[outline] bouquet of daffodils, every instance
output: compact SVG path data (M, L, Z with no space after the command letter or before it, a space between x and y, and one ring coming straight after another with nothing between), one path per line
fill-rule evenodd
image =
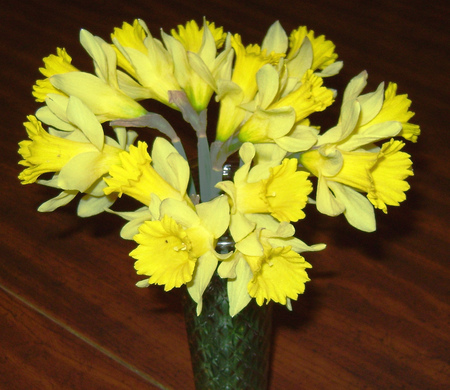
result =
M319 212L331 216L343 215L354 228L369 232L376 230L374 209L387 210L403 201L409 186L405 179L413 174L410 156L404 152L402 138L416 143L420 128L408 122L413 115L407 95L398 95L396 83L382 84L374 91L363 93L368 77L365 71L353 78L343 92L341 110L334 127L324 131L311 121L310 114L324 110L334 102L338 92L326 87L326 78L337 74L342 67L332 42L304 27L299 27L288 36L278 21L270 27L261 45L244 45L239 34L224 33L223 28L205 20L201 28L194 20L154 39L143 20L135 20L132 25L126 23L113 31L110 43L81 29L80 42L94 62L95 75L75 68L66 49L58 48L56 54L44 58L43 79L37 81L32 92L37 101L45 104L24 124L30 139L20 142L23 170L18 177L23 184L36 183L60 189L60 194L40 205L39 211L49 212L67 204L81 194L77 210L78 216L89 217L105 211L115 213L127 221L121 232L122 238L134 240L137 246L131 253L138 274L146 277L137 286L162 285L166 291L185 285L201 314L202 296L214 273L227 280L230 316L235 316L254 298L259 306L274 300L290 308L309 280L305 270L311 267L300 253L325 249L325 244L308 245L295 237L293 223L305 217L304 209L307 203L314 204ZM198 175L192 173L181 140L167 118L144 108L144 100L154 99L171 108L189 124L192 136L197 138ZM134 211L114 211L113 203L124 194L140 202L143 206ZM233 180L222 180L222 168L232 154L240 159ZM215 245L225 233L231 235L236 248L228 253L219 253ZM207 126L207 108L213 99L219 104L217 124ZM151 146L137 137L149 129L157 134Z

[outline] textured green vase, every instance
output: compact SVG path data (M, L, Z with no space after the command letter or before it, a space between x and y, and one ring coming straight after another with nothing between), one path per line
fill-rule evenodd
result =
M196 390L265 390L268 386L268 375L269 371L272 317L271 305L259 306L252 300L247 307L234 317L230 318L227 293L226 281L215 275L203 296L203 308L200 316L196 316L196 305L186 291L184 302L186 325L190 350ZM218 244L228 246L223 241Z

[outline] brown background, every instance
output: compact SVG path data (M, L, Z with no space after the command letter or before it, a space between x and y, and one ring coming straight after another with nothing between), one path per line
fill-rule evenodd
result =
M108 214L85 220L75 217L73 204L48 215L36 212L37 206L57 193L39 185L21 186L18 181L17 143L26 136L21 122L38 108L30 93L43 57L55 52L56 46L65 46L77 67L91 72L93 66L77 40L80 27L107 39L115 26L138 17L145 20L155 36L193 18L200 22L203 16L242 36L245 43L260 42L271 23L279 19L287 32L303 24L332 40L345 66L340 75L327 82L341 91L349 79L364 69L369 72L369 91L385 80L399 83L399 93L407 93L413 102L414 122L421 125L423 133L416 145L408 143L405 149L413 155L415 172L407 200L400 208L390 207L388 216L378 212L378 232L367 235L348 226L342 217L331 219L319 215L309 206L306 219L297 225L298 237L310 243L327 242L327 251L306 255L313 266L306 292L294 305L292 313L279 306L275 311L275 327L271 382L271 389L446 389L449 384L449 333L448 200L449 178L448 168L449 8L444 1L397 0L375 1L235 1L83 1L33 0L3 4L0 11L1 138L0 361L0 389L193 389L189 356L178 292L164 294L160 288L138 289L133 284L139 280L128 253L134 245L117 237L123 221ZM332 125L337 117L337 105L322 122L324 126ZM175 115L171 122L179 129L188 127Z

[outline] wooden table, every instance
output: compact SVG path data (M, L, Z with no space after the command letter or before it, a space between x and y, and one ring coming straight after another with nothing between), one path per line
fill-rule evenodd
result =
M449 208L449 128L449 6L443 1L398 0L394 1L239 1L233 0L204 2L136 0L132 1L29 1L4 3L0 9L1 141L1 172L0 351L0 389L194 389L179 293L163 293L160 288L138 289L133 285L139 280L128 254L134 243L119 239L122 220L109 214L83 220L77 217L73 205L49 214L37 213L37 206L57 193L38 185L21 186L17 178L20 171L17 143L26 137L22 122L39 107L31 96L31 87L38 77L43 57L55 52L56 46L66 47L78 67L92 72L92 64L77 40L80 27L108 40L113 28L139 16L147 22L155 36L193 18L200 22L204 16L231 31L240 33L245 43L260 42L271 23L279 19L287 32L303 24L332 40L346 66L330 83L341 90L350 79L365 68L369 73L369 90L374 90L381 81L393 81L413 100L414 122L420 124L423 132L417 144L408 144L405 150L413 155L415 172L407 200L400 208L391 207L388 214L377 213L378 231L370 235L348 227L343 217L328 219L307 208L307 218L297 225L298 237L310 243L327 242L327 251L306 255L313 266L306 292L293 306L293 312L276 307L271 389L445 389L449 387ZM179 117L173 121L178 129L188 128ZM337 109L330 109L331 123L336 120Z

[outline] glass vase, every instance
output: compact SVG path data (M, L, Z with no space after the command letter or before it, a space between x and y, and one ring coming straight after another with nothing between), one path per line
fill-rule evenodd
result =
M232 318L229 314L229 306L227 294L227 281L215 274L203 296L203 308L200 315L196 316L196 305L186 290L184 302L186 326L196 389L201 390L264 390L268 388L272 319L272 305L258 306L253 299L245 309ZM234 244L229 236L225 235L218 242L217 251L225 253L233 249Z

